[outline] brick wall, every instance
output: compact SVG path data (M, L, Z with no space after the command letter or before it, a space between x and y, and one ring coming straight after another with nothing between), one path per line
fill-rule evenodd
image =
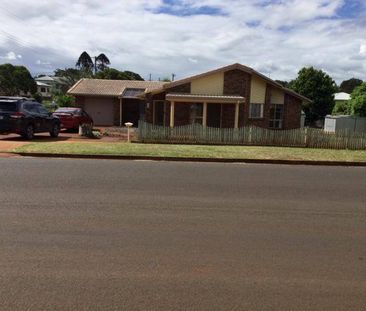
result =
M190 94L191 92L191 83L187 83L185 84L179 85L168 89L167 88L166 93L181 93Z
M144 119L146 122L153 123L153 101L156 100L165 100L165 97L166 93L164 92L162 93L156 94L154 95L148 94L146 98L145 105L145 114ZM169 120L168 119L168 123L165 124L169 124ZM168 104L167 106L169 106Z
M301 125L301 117L302 101L299 99L289 94L285 94L284 118L284 129L295 129L300 127Z
M242 96L246 99L244 103L239 105L239 127L244 126L246 117L248 114L248 105L250 100L251 80L251 75L243 71L235 69L237 70L231 70L224 73L224 95L237 95Z

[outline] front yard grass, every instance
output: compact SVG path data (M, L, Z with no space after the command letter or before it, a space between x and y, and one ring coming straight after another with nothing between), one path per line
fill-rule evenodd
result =
M356 161L366 161L366 150L362 151L320 149L273 147L235 146L215 146L193 145L144 144L128 143L87 142L35 142L13 149L13 152L34 153L69 154L94 155L145 156L170 157L214 158L261 159L288 160L302 160L325 161L345 161L349 162Z

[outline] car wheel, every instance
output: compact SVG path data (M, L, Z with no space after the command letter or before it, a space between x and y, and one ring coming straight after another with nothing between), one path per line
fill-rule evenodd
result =
M56 123L54 123L50 132L50 136L52 137L56 137L55 138L59 136L60 129L60 125Z
M22 137L23 137L28 140L32 140L34 137L34 130L33 125L29 124L31 125L27 125L27 127L26 127L24 132L22 133Z

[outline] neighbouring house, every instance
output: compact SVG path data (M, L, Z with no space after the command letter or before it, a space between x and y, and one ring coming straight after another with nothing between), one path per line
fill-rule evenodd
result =
M115 125L120 126L129 121L136 125L140 119L153 124L172 127L177 126L198 123L204 126L223 128L234 128L251 125L265 128L280 129L292 129L301 127L301 110L303 102L310 102L310 100L283 86L249 67L239 64L235 64L173 82L157 82L139 81L83 79L76 83L67 93L76 97L76 105L83 108L93 117L95 125Z
M52 85L47 84L42 82L36 81L37 87L37 93L41 94L42 97L46 99L48 99L52 97L51 86Z
M351 98L351 95L347 93L343 92L339 92L341 93L335 93L334 95L334 99L336 106L339 102L339 104L344 103L344 104L348 102Z
M225 128L236 128L251 125L265 128L278 129L293 129L301 127L302 104L311 100L291 90L286 88L269 78L249 67L237 63L180 80L165 84L159 89L146 93L146 106L145 121L153 124L173 127L195 123L210 127Z
M37 92L43 95L42 96L42 97L47 98L51 98L53 93L62 92L67 86L67 84L65 80L61 77L51 76L46 75L39 77L35 78L36 84L37 82Z
M83 79L80 79L67 93L75 97L76 106L83 108L93 119L96 126L122 126L127 122L132 122L136 127L140 119L144 119L145 109L145 99L140 95L156 90L160 89L164 86L165 82L146 81L124 80Z

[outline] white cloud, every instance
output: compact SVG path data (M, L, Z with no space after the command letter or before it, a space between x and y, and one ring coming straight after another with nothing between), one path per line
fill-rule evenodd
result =
M0 56L0 58L5 60L12 61L19 59L23 58L21 57L23 56L15 53L16 52L11 51L7 53L3 56Z
M45 61L37 60L36 63L38 65L47 65L45 66L51 65L51 63L47 61Z
M360 53L362 56L366 56L366 44L361 44L360 49Z
M346 19L337 18L339 10L344 4L345 0L283 0L279 1L257 0L240 1L236 0L182 0L182 4L196 6L213 6L221 10L224 14L216 16L201 15L180 17L166 14L153 14L161 6L162 0L107 1L89 0L66 0L62 1L30 0L12 0L6 7L0 2L0 15L2 22L2 28L0 32L0 56L10 51L20 51L13 55L17 60L30 67L34 73L49 72L52 68L73 66L81 52L85 50L93 56L103 52L110 58L113 66L119 69L136 71L146 78L151 72L154 78L163 77L175 72L179 78L223 65L238 62L251 66L276 79L290 79L295 77L298 70L304 65L313 65L324 69L338 80L346 79L355 76L366 79L361 58L366 54L366 47L364 33L366 16L363 11L358 18ZM22 58L15 55L22 54Z

